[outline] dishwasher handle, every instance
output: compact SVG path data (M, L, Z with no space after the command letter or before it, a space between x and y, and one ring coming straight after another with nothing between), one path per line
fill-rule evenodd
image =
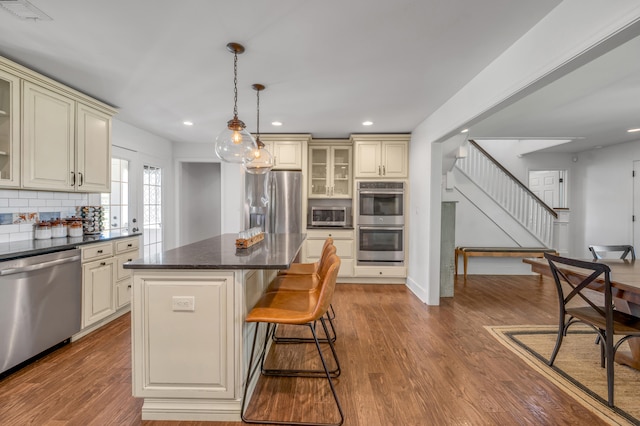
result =
M0 276L4 276L33 271L49 268L58 265L74 262L80 260L80 255L76 255L74 256L50 261L22 267L6 269L0 271Z

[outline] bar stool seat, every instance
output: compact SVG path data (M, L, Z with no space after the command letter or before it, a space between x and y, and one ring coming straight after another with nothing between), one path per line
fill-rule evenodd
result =
M332 378L339 375L340 367L336 352L333 344L329 338L329 334L324 317L327 311L334 293L337 274L340 266L340 259L334 254L326 261L330 264L319 285L312 291L276 291L265 293L246 316L245 323L257 323L255 328L251 353L249 359L241 412L242 420L247 423L288 424L321 425L342 425L344 421L344 415L335 388ZM292 377L301 377L326 378L333 396L339 416L339 421L335 423L321 423L295 422L280 420L250 419L246 417L247 397L247 389L252 377L255 350L260 323L266 323L265 342L261 353L258 357L261 367L260 372L266 375ZM281 324L303 326L310 328L323 368L322 370L266 369L264 365L271 324ZM316 331L316 323L321 323L337 368L331 372L328 367Z
M310 275L318 272L322 259L327 256L326 251L329 246L333 246L333 238L329 237L325 240L321 253L320 260L316 262L310 263L295 263L291 265L289 269L279 271L277 275Z

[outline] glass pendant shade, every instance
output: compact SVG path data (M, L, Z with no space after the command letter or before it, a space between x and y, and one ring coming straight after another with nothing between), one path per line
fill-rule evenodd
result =
M251 154L257 149L257 145L253 137L246 129L242 128L234 127L230 125L219 134L216 140L215 149L216 154L221 160L232 163L242 163L245 157L249 156Z
M247 172L253 174L264 174L270 171L273 167L273 157L265 147L263 143L258 138L257 145L258 147L249 153L243 160L244 167Z

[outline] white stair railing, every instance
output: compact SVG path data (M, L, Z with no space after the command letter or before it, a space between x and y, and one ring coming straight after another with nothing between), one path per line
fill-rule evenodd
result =
M551 247L553 239L553 226L557 213L549 207L478 145L470 139L466 157L457 159L455 166L520 223L546 247Z

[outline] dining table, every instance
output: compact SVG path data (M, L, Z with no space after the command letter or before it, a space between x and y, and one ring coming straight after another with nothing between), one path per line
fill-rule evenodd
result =
M617 310L640 316L640 260L604 259L588 259L588 261L603 263L609 266L611 270L610 277L615 306ZM627 340L631 351L618 350L614 359L619 363L640 370L640 337ZM531 265L531 271L545 276L552 277L551 269L547 260L543 258L524 258L523 262ZM560 270L566 269L579 279L585 279L590 272L573 268L569 266L558 265ZM604 287L596 284L590 288L597 291L602 291ZM595 280L603 282L605 278L601 277Z

